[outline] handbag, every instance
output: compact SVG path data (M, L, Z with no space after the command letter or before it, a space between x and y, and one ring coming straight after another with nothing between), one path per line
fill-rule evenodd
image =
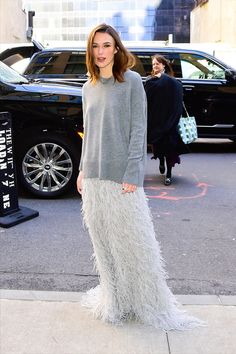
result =
M186 113L186 117L181 116L177 128L179 134L184 144L189 144L193 142L198 138L196 121L194 116L189 116L188 112L184 103L183 101L183 106L185 110Z

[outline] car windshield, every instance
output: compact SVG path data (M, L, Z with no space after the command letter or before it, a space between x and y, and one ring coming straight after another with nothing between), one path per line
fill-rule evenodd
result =
M24 83L28 83L28 80L24 77L17 73L17 72L6 65L4 63L0 62L0 81L7 83L16 83L20 84Z

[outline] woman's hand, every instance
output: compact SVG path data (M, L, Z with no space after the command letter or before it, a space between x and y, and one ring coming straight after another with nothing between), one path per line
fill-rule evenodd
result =
M83 175L83 171L80 171L78 176L76 184L77 186L77 190L82 196L82 185Z
M135 192L137 188L137 186L132 184L124 183L122 185L122 194L127 193Z

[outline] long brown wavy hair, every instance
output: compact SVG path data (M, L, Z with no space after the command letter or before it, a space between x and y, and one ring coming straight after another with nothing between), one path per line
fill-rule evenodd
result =
M119 35L113 27L104 23L102 23L94 28L89 35L87 43L86 60L86 64L88 73L90 77L91 82L94 83L99 79L99 68L95 65L93 53L93 43L96 32L108 33L111 37L112 36L115 42L115 47L117 51L114 56L113 73L114 78L119 82L124 82L124 72L129 68L133 67L135 64L135 59L133 55L125 48L120 39Z
M152 62L155 58L159 63L162 63L165 67L165 73L169 75L170 76L174 76L174 72L172 68L168 59L161 55L157 54L156 53L153 57L152 55ZM152 69L151 75L154 76L154 72Z

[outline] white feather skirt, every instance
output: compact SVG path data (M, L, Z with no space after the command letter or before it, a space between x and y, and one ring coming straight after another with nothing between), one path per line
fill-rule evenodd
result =
M95 317L114 324L121 324L125 321L132 319L165 330L185 330L204 325L202 321L185 313L180 307L166 283L166 277L159 245L156 237L150 211L143 188L139 187L134 193L122 194L121 185L111 181L88 178L83 180L82 209L85 224L89 232L93 246L95 267L99 275L100 284L95 288L89 290L82 299L82 305L90 309Z

